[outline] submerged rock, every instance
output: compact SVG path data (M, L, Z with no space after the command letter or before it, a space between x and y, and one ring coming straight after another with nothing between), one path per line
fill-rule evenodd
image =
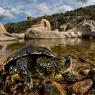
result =
M42 88L40 92L41 95L67 95L66 92L60 84L56 82L49 82L51 83L46 83Z
M93 85L93 81L91 79L87 79L82 81L77 82L72 85L72 88L75 93L79 95L82 94L86 93L92 86Z

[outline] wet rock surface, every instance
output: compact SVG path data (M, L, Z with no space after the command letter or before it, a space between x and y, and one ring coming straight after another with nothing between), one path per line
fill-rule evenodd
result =
M75 93L78 94L83 94L87 92L92 86L93 84L92 80L88 79L78 82L75 82L77 83L73 84L72 88Z
M41 90L41 93L44 93L41 95L67 95L67 93L65 89L63 88L65 87L61 87L63 86L56 82L49 82L51 83L47 83L46 86L45 84Z

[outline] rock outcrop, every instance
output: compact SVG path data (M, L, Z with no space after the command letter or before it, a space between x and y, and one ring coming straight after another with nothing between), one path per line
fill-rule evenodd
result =
M29 32L26 36L25 34L25 38L65 38L64 33L62 33L51 31L52 32L46 31L45 32L39 31L33 31Z
M33 25L32 28L27 29L26 34L25 32L25 37L28 38L78 38L82 37L95 38L95 21L91 20L85 20L79 23L70 29L68 29L68 24L66 25L61 26L61 30L63 26L63 30L59 31L51 31L51 27L49 22L47 20L43 19L40 23L41 24Z
M2 33L6 32L6 30L3 24L0 24L0 33Z
M4 41L7 40L5 41L12 40L16 40L17 38L13 36L9 33L8 33L3 24L0 24L0 41Z
M73 87L72 87L75 93L79 95L83 95L85 93L92 87L93 83L93 81L91 79L87 79L82 81L76 82L74 85L73 83Z
M51 26L49 21L45 19L43 19L40 21L41 22L37 24L32 26L31 28L28 28L25 34L25 38L67 38L78 37L79 34L79 36L82 35L77 33L76 35L73 31L67 32L60 32L57 30L51 31Z
M30 28L28 28L25 34L25 37L28 38L32 38L33 34L37 33L36 34L39 32L43 32L41 33L47 32L51 32L51 26L49 21L45 19L42 19L40 22L35 25L34 25Z
M18 33L20 34L16 33L15 33L10 34L14 37L16 37L18 39L24 39L25 35L25 33Z
M63 19L67 21L62 25L60 26L60 30L62 30L66 31L73 28L74 27L85 19L87 18L87 16L83 17L85 16L66 16L62 17L65 18Z
M51 31L51 26L49 21L45 19L43 19L35 25L32 26L33 30L34 29L38 28L44 30L42 31L48 30L46 31Z
M95 38L95 21L91 20L85 20L75 26L71 29L70 29L67 31L65 31L71 33L73 30L74 34L80 33L82 37L88 37L86 38L90 37L94 38L93 37Z

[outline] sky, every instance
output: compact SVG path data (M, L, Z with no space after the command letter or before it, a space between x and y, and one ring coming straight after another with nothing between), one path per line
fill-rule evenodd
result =
M76 9L80 7L88 6L89 5L93 5L95 4L95 0L0 0L0 23L9 23L22 21L27 19L27 16L37 17L45 15L51 15L57 13L64 13L64 12Z

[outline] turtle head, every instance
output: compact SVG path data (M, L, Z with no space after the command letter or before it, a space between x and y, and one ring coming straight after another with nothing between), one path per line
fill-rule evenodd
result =
M66 56L64 57L65 59L65 63L68 64L72 64L72 57L70 56Z
M43 49L42 54L43 54L49 57L49 56L52 57L56 57L56 55L54 54L48 49L44 47L44 51Z
M74 82L78 80L78 76L77 73L72 70L72 57L70 56L65 56L64 59L64 63L61 71L63 71L61 73L64 78L65 81L70 83Z
M60 69L60 73L63 74L67 72L71 69L72 65L72 57L71 56L67 56L63 57L64 56L59 56L59 63L58 61Z

